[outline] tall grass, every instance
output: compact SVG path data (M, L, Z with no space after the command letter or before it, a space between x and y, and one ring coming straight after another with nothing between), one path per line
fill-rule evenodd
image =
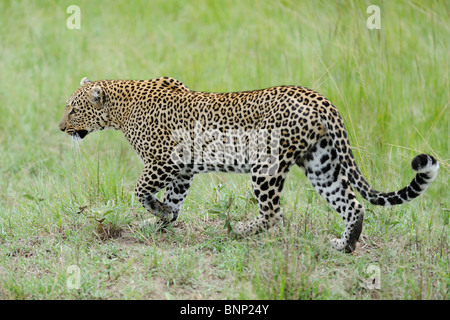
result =
M81 12L81 30L69 30L66 26L67 8L73 1L7 1L0 3L0 298L268 298L272 299L385 298L448 298L448 252L449 190L448 171L449 111L449 7L446 1L262 1L258 0L136 1L78 1ZM228 238L224 226L226 215L233 222L252 217L256 210L247 176L212 174L196 177L177 226L167 234L140 229L135 225L147 215L133 196L133 188L143 166L120 132L101 132L90 135L78 146L57 129L65 102L85 75L90 79L147 79L166 75L177 78L193 90L212 91L240 91L285 84L303 85L319 91L336 105L344 118L359 166L373 186L382 190L396 190L410 181L412 174L409 163L415 153L432 153L442 163L439 176L425 195L408 205L387 209L367 205L366 223L359 249L354 255L345 255L329 250L328 239L342 232L342 222L312 190L300 170L294 168L288 177L282 200L285 221L282 227L259 237L238 241ZM381 266L382 290L367 290L362 283L369 264ZM82 287L74 292L65 285L69 264L82 267ZM366 8L374 3L381 8L381 30L368 30Z

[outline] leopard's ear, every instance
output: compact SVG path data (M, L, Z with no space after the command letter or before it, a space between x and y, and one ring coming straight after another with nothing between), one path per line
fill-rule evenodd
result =
M94 86L89 92L88 94L88 98L92 105L97 108L101 108L103 104L103 99L104 93L102 89L98 86Z
M85 77L81 79L80 84L82 86L88 83L91 83L91 81L86 78L88 77Z

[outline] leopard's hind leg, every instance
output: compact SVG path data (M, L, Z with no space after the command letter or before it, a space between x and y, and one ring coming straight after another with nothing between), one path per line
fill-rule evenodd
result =
M362 231L364 212L364 208L357 200L354 192L339 162L338 157L331 140L328 136L324 136L312 147L302 159L297 160L297 164L303 167L309 180L317 192L324 197L343 219L345 223L345 231L340 239L333 239L331 243L334 248L338 250L344 250L347 252L351 252L355 250L357 242Z
M258 233L271 227L279 222L282 218L282 214L280 204L280 198L287 172L288 171L287 166L275 173L270 174L266 173L261 173L261 166L254 166L252 169L252 183L256 198L258 202L258 214L256 218L248 222L238 222L233 228L233 234L236 236L246 236Z

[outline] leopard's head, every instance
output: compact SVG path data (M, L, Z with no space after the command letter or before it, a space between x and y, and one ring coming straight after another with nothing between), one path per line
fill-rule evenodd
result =
M108 106L106 93L99 83L89 81L87 78L83 78L80 83L81 85L66 102L66 107L61 121L59 125L60 130L70 135L77 140L82 139L88 134L95 131L104 129L108 124Z

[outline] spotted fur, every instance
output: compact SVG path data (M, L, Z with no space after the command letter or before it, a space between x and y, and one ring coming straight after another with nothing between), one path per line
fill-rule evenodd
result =
M415 157L411 164L416 176L409 185L399 191L386 193L374 190L363 177L354 160L343 120L331 102L313 90L298 86L281 86L252 91L229 93L211 93L191 91L179 81L167 77L143 81L121 80L88 81L85 77L81 82L81 87L68 99L63 117L59 126L62 131L80 139L94 131L106 129L116 129L122 132L144 162L144 168L135 188L135 194L145 208L166 222L176 221L195 174L213 171L251 173L253 187L258 203L258 215L254 220L233 226L233 233L241 236L250 235L269 228L281 219L280 196L287 173L294 164L300 166L317 192L322 195L343 219L345 223L345 231L341 238L332 240L332 246L338 250L353 252L362 230L364 214L364 208L356 199L353 188L372 204L386 206L408 202L424 192L437 175L439 164L432 156L424 154ZM223 143L234 142L221 156L222 161L213 161L209 158L182 157L186 153L204 152L218 136ZM262 142L264 152L271 155L275 162L258 162L255 149ZM190 147L179 152L180 140L195 141ZM158 191L165 188L164 201L160 201L154 196ZM203 140L195 142L196 130L201 134ZM242 136L228 136L228 132L237 132Z

